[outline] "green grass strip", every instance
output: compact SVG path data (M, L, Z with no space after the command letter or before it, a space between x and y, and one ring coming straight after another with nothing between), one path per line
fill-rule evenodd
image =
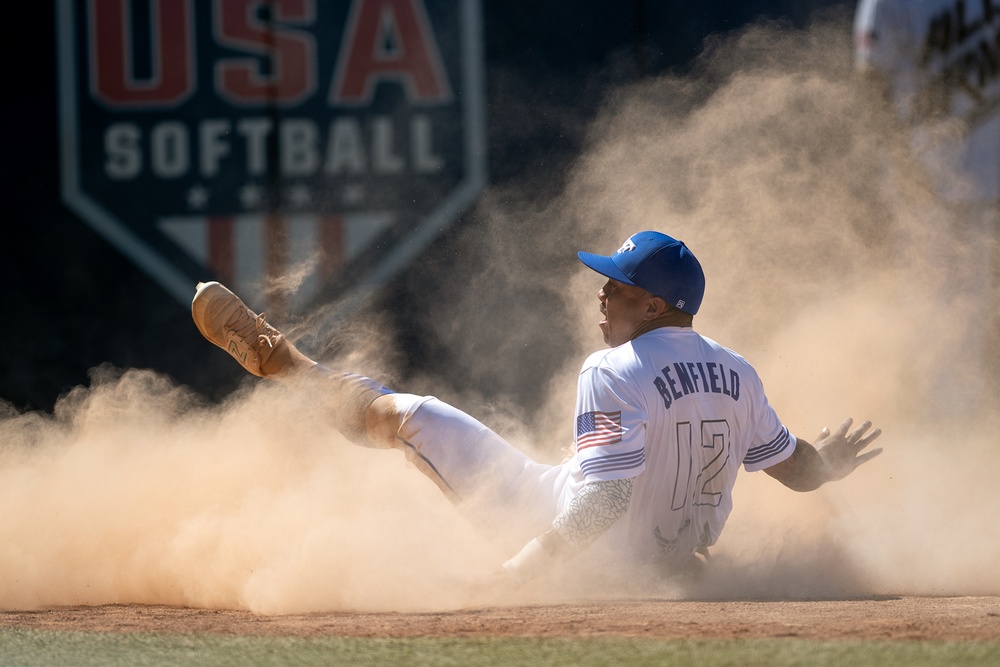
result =
M673 667L868 665L911 667L948 665L989 666L1000 664L1000 642L862 641L817 641L797 639L739 640L670 640L607 638L583 639L511 638L441 638L391 639L262 637L141 633L99 633L0 629L0 665L13 667L108 666L149 667L171 665L226 667L246 666L377 665L495 667L512 665L555 666L624 665L637 666L669 664Z

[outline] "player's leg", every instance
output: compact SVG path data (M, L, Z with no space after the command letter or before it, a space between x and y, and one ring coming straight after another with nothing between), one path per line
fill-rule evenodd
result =
M566 468L536 462L470 415L434 397L395 393L375 398L368 411L368 437L374 441L385 442L392 437L410 461L439 487L444 494L457 505L470 520L500 545L509 540L508 548L517 548L549 527L556 514L561 490L566 482Z
M380 437L392 427L395 416L383 410L373 416L372 425L380 439L372 440L367 437L368 409L377 397L392 393L389 389L370 379L356 374L329 370L303 354L275 328L266 322L266 315L254 313L239 297L217 282L198 283L192 303L192 316L198 329L206 339L225 350L249 372L257 376L305 385L306 391L318 391L327 397L328 415L336 428L356 444L386 448L399 446L393 437ZM390 421L388 427L378 422L383 419Z
M322 403L329 406L328 414L334 426L356 444L372 447L401 449L410 461L455 501L519 516L523 522L540 510L546 517L554 506L554 486L543 481L554 473L552 466L539 465L468 414L432 397L395 393L371 379L359 375L329 370L303 354L262 316L253 312L236 295L218 283L201 283L192 302L192 316L201 333L211 342L230 353L245 369L255 375L301 385L324 396Z

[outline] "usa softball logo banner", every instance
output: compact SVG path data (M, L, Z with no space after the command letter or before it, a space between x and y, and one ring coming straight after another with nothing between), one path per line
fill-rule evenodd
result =
M85 221L183 303L190 303L195 281L214 276L240 289L258 288L279 277L294 283L300 303L323 292L345 296L329 286L341 283L357 294L385 282L410 262L475 199L486 182L480 10L477 0L55 0L58 34L62 192L64 201Z

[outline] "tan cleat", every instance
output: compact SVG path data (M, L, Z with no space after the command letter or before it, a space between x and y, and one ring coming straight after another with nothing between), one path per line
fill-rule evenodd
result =
M192 303L192 316L197 327L205 338L231 355L249 372L262 378L268 375L263 369L274 350L284 342L284 336L265 321L266 313L258 315L245 305L240 298L218 282L198 283Z

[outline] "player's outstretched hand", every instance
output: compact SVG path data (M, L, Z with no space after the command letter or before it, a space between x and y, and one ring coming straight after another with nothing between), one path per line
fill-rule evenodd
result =
M847 418L833 434L825 427L815 442L815 446L826 468L827 481L835 481L844 478L859 466L881 454L882 447L861 454L863 450L873 441L881 435L881 430L877 428L866 435L872 424L867 420L856 429L849 432L853 422L852 418Z

